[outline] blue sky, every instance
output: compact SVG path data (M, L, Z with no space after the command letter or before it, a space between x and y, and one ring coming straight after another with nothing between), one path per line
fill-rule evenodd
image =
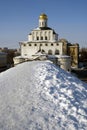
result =
M17 48L19 48L19 42L21 41L25 41L27 40L27 36L30 32L30 31L36 27L38 27L38 18L41 13L46 13L48 17L48 26L54 29L59 35L59 39L64 38L68 40L69 42L74 43L79 43L80 45L80 47L87 47L87 0L0 0L0 47Z

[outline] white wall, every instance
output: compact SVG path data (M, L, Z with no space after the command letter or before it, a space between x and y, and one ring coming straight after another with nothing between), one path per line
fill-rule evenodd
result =
M60 68L64 69L64 70L72 72L71 71L71 58L69 57L63 57L65 58L61 57L59 59L58 57L58 62L60 66Z
M22 43L21 46L21 56L24 57L28 57L33 55L39 51L39 49L46 51L44 52L48 54L48 51L51 50L53 55L55 55L55 51L58 50L59 50L59 54L62 55L63 54L62 50L62 46L63 44L62 43L52 42L31 42L33 43L29 42L27 43ZM40 46L41 45L43 46Z
M58 41L58 35L57 34L53 34L53 30L35 30L31 32L32 33L28 35L28 41L37 41L37 42L40 41ZM39 39L37 40L37 36ZM40 38L43 37L43 39ZM47 37L47 39L44 38Z

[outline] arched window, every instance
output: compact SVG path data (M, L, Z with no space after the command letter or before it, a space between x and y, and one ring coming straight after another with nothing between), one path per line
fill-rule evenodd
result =
M59 50L55 50L55 55L59 55Z
M45 40L47 40L47 36L45 36Z
M41 35L41 40L43 40L43 37Z
M37 40L39 40L39 37L37 35Z
M49 50L48 53L50 55L52 55L52 50Z
M45 22L45 28L47 26L47 22Z

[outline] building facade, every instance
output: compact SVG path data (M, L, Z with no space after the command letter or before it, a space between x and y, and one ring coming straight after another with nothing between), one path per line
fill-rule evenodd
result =
M68 44L68 50L67 54L71 56L71 63L72 67L78 68L79 64L79 44Z
M39 24L37 28L33 29L30 33L29 35L28 33L28 39L29 40L18 43L20 44L21 56L17 57L14 58L14 63L19 63L23 61L23 62L27 60L31 60L35 59L35 56L38 55L39 52L44 55L44 54L49 55L53 55L59 59L60 61L64 61L63 62L65 66L65 64L64 62L69 61L69 65L67 63L66 65L70 66L71 66L70 62L72 63L70 58L71 57L67 58L68 57L63 55L67 55L72 56L71 49L73 46L71 46L69 45L67 40L63 39L58 40L58 35L55 31L55 30L49 27L48 24L48 18L46 14L41 14L39 17L38 24ZM60 58L57 57L59 57L59 56L60 54ZM77 53L76 50L75 52ZM78 57L73 57L76 58ZM78 60L77 58L76 60ZM71 64L73 65L75 64ZM67 67L69 68L71 67ZM75 45L74 47L75 48ZM64 56L64 59L63 57ZM63 64L62 65L63 67ZM61 58L62 57L62 59Z
M63 46L61 41L61 43L58 42L58 35L52 28L48 27L48 22L47 24L48 19L46 14L41 14L39 17L39 27L38 27L31 31L31 32L28 36L28 41L22 42L20 42L21 52L21 56L24 57L29 58L40 50L43 53L54 55L60 55L58 54L62 55L63 54L62 47Z
M78 43L74 44L69 43L66 39L60 39L59 42L62 42L63 46L63 55L69 55L71 58L71 66L77 68L78 68L79 62L79 44Z

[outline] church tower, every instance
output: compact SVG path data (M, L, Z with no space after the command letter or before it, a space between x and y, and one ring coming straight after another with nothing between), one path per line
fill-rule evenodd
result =
M46 13L45 15L44 13L40 15L39 18L39 27L44 28L42 27L47 27L47 18L48 20Z

